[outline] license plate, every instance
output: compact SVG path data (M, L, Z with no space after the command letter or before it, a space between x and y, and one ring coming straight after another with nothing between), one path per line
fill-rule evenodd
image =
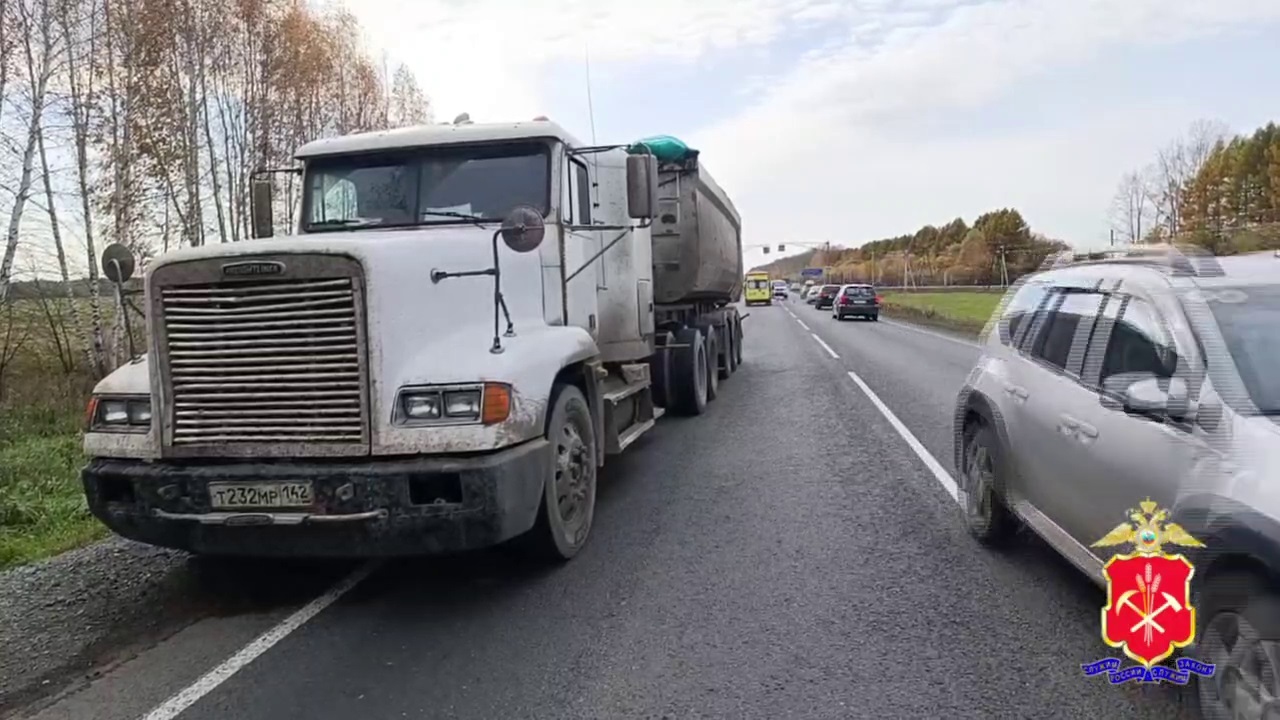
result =
M854 305L855 304L863 305L866 304L867 300L858 299L853 300Z
M212 508L217 509L306 507L313 503L313 495L311 482L244 482L210 483L208 489Z

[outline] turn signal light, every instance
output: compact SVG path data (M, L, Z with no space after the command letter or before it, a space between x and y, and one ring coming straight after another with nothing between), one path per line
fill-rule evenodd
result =
M97 414L98 406L98 398L95 396L91 396L87 404L84 417L83 430L88 431L92 427Z
M498 383L485 383L482 404L482 412L481 417L483 424L488 425L500 423L504 421L509 417L511 409L511 389L509 385Z

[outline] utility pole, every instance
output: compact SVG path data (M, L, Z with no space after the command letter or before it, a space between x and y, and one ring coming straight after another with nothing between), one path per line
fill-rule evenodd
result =
M999 254L999 266L1001 282L1001 288L1008 288L1008 276L1006 258L1006 246L1002 243L997 246Z

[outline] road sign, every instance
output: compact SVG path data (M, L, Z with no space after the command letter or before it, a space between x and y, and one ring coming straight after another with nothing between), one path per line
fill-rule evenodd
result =
M823 274L823 268L806 268L801 271L801 275L804 277L821 277Z

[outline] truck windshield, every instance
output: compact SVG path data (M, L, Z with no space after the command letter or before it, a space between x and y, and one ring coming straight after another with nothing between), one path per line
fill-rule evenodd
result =
M1272 416L1280 415L1280 376L1274 372L1276 359L1280 353L1280 285L1234 288L1214 288L1217 297L1226 298L1236 296L1244 302L1212 301L1208 303L1225 341L1228 350L1252 402L1261 413Z
M513 144L456 146L402 150L388 153L313 159L308 164L305 185L303 232L321 232L372 227L396 227L467 222L469 217L500 222L515 205L530 204L545 215L549 209L549 147L543 143L531 142Z

